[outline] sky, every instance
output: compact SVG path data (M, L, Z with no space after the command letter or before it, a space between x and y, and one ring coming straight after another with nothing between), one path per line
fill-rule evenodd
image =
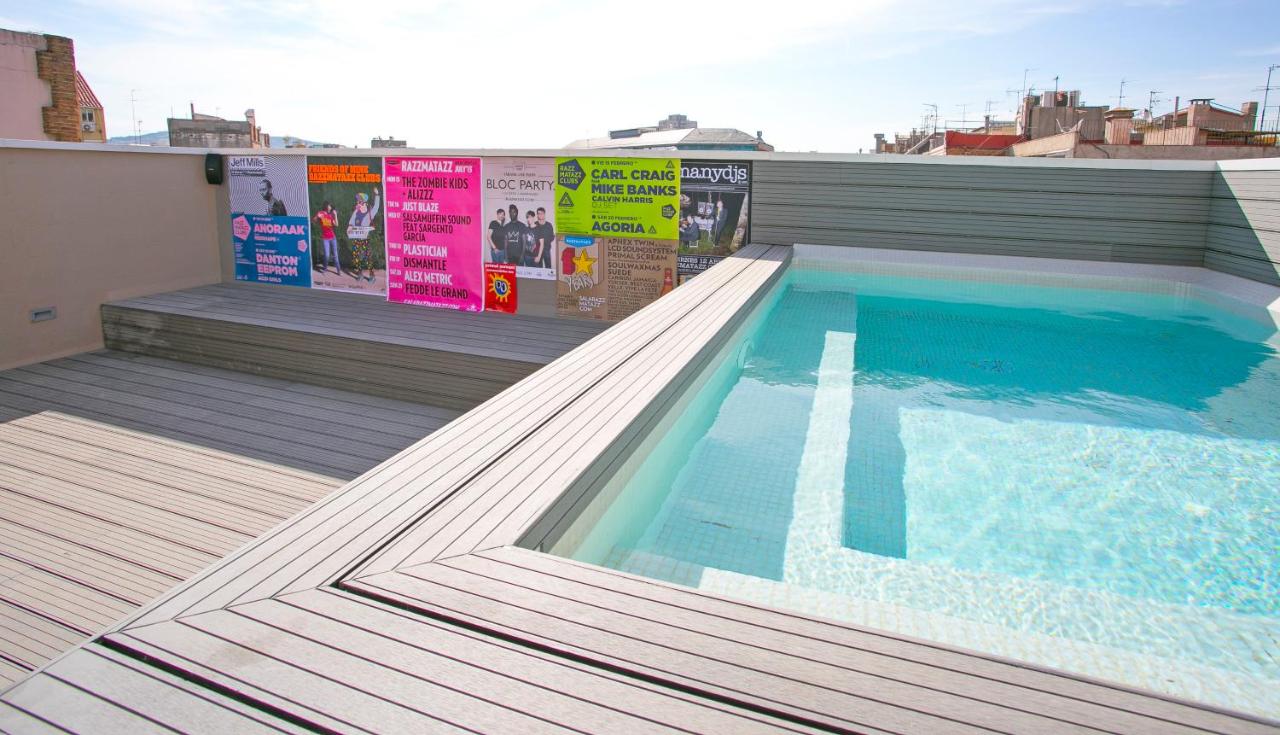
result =
M1020 89L1080 89L1084 104L1115 104L1125 79L1125 106L1146 108L1151 90L1157 90L1156 115L1172 109L1174 98L1211 97L1230 108L1261 97L1269 64L1280 64L1280 0L1015 0L786 2L657 0L621 3L595 2L391 0L384 2L193 0L0 0L0 27L73 37L78 66L104 104L108 134L120 135L164 129L166 117L197 111L239 120L250 107L266 133L365 147L373 136L394 136L422 148L554 148L615 129L655 124L670 113L683 113L703 126L759 131L780 151L852 152L874 147L873 134L903 132L921 124L929 102L948 125L979 124L985 111L1011 120ZM1269 118L1280 112L1279 90L1272 93Z

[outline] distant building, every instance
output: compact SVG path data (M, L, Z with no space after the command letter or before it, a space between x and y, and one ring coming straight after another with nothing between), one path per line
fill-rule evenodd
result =
M371 139L370 148L406 148L408 143L404 140L396 139L392 137L384 138L379 137Z
M216 116L196 112L192 103L190 119L168 118L169 145L175 147L214 148L270 148L270 136L262 132L260 127L256 125L256 117L253 108L245 111L245 121L231 121Z
M1025 157L1096 158L1109 159L1218 160L1279 157L1276 133L1253 130L1257 108L1257 102L1245 103L1239 112L1210 106L1210 100L1192 100L1190 107L1148 121L1135 119L1135 111L1127 108L1110 109L1105 115L1103 136L1099 139L1087 139L1080 129L1019 143L1010 147L1010 155Z
M1187 107L1153 118L1148 110L1143 118L1135 119L1135 109L1082 105L1079 90L1025 95L1014 121L998 121L987 117L982 127L965 130L930 131L913 129L909 135L897 134L891 143L884 134L875 134L875 152L930 155L958 155L1085 158L1213 160L1272 157L1279 155L1276 132L1255 131L1258 103L1245 102L1239 111L1213 104L1212 99L1192 99Z
M105 142L107 139L103 106L81 73L76 71L76 83L77 99L80 110L80 121L81 137L83 141Z
M983 132L965 132L952 130L941 133L941 144L931 148L924 154L929 155L1004 156L1010 146L1022 140L1022 136L1011 134L990 134Z
M684 115L671 115L654 126L646 126L610 131L607 137L580 139L571 142L565 147L571 149L623 149L680 150L712 150L773 151L774 147L764 142L760 130L754 135L732 128L702 128Z
M1032 140L1055 135L1077 129L1085 139L1099 139L1103 137L1104 115L1108 109L1107 105L1091 106L1080 104L1081 94L1079 90L1070 90L1025 95L1016 116L1015 133L1027 140Z
M78 93L78 75L75 62L73 41L69 38L45 34L24 33L0 29L0 105L0 138L78 142L86 139L82 126L82 108ZM101 127L101 105L93 98L96 108L97 126Z
M1150 121L1150 128L1165 130L1175 128L1196 128L1224 132L1254 131L1256 127L1259 105L1257 101L1244 102L1239 110L1233 110L1224 106L1215 104L1211 98L1191 99L1187 107L1156 117Z

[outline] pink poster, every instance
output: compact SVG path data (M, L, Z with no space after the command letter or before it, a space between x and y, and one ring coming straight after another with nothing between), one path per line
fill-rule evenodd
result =
M480 158L388 157L384 163L387 245L388 301L468 311L483 311L484 297L480 176Z

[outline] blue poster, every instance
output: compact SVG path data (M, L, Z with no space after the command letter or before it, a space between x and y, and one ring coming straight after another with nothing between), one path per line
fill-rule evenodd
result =
M236 280L304 287L311 287L311 261L309 247L309 222L307 216L287 216L232 213L232 227Z

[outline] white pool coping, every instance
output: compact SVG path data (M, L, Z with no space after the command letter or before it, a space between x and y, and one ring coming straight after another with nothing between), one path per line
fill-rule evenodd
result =
M801 244L794 245L793 266L812 269L956 279L965 277L1000 283L1018 283L1065 287L1084 287L1190 296L1203 300L1243 316L1269 322L1280 330L1280 287L1270 285L1200 267L940 252Z

